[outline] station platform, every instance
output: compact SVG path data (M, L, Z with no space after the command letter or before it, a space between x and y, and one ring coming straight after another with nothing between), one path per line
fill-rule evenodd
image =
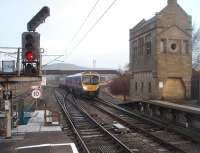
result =
M74 143L73 142L67 135L63 133L60 126L44 126L44 111L40 110L39 111L35 111L32 115L32 116L27 125L22 125L12 130L12 138L10 139L6 139L0 138L0 153L39 153L37 152L46 153L78 153L78 151Z
M160 106L168 108L171 108L182 111L189 113L195 114L199 115L200 113L200 105L199 105L196 103L192 101L190 101L179 104L166 101L154 100L149 100L147 101L142 101L144 102Z
M102 99L109 101L110 101L115 104L121 106L129 105L133 105L137 103L142 102L147 104L151 104L157 106L159 106L165 108L169 108L182 111L185 112L193 114L198 115L200 114L200 102L199 102L196 100L184 100L178 103L173 102L169 101L159 100L146 100L138 99L123 101L115 97L108 91L104 89L100 94L100 97L104 97Z
M168 101L160 100L141 100L137 99L139 100L128 101L124 102L124 101L119 102L116 104L120 106L127 105L134 105L134 103L138 103L140 102L148 104L156 105L164 108L171 108L177 110L198 115L200 114L200 103L196 101L185 101L181 103L176 103Z
M33 153L39 153L37 152L46 153L78 153L78 152L75 145L64 133L60 132L54 132L50 131L48 132L40 132L30 133L26 134L23 141L19 141L16 143L15 150L18 153L28 153L26 152Z

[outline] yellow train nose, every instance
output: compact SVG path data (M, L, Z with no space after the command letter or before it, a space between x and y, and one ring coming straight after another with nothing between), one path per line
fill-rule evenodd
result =
M98 85L83 85L83 89L86 91L96 91L98 89Z

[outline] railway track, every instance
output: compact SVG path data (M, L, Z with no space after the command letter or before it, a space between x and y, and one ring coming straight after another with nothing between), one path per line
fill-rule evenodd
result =
M181 152L194 153L198 153L200 150L200 146L199 144L192 141L191 140L173 132L166 130L161 123L139 116L138 115L128 111L109 102L107 102L101 99L96 99L95 102L90 103L90 104L94 104L94 106L98 108L100 111L105 113L111 116L116 120L122 124L135 132L135 131L143 134L153 139L169 149L169 150Z
M75 138L78 144L79 149L81 153L132 153L132 151L118 139L93 119L93 117L86 112L83 107L77 105L75 99L70 99L67 98L63 93L56 91L55 92L55 96L58 102L62 108L70 124L70 126L75 136Z

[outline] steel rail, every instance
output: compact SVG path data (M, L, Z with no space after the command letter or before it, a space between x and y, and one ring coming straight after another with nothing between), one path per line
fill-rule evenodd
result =
M80 106L80 102L78 105L75 101L75 98L73 102L71 101L70 101L74 108L75 107L77 109L87 117L88 117L88 119L94 123L96 125L97 125L102 132L111 138L112 138L113 141L120 147L121 147L122 150L123 148L123 153L132 153L132 151L124 144L112 134L108 131L105 128L95 121L95 119L93 119L93 117L88 113L87 112L83 107L84 106ZM64 109L69 116L71 115L68 113L66 108ZM78 134L78 130L76 130L77 132L77 133L79 136L81 139L81 135L79 134ZM73 121L72 121L73 119L71 119L71 123L73 123ZM73 127L76 129L74 124L73 125ZM61 105L63 105L62 102ZM81 141L85 142L83 140ZM86 145L84 142L85 145L86 147Z
M80 102L78 105L74 104L77 108L80 107L79 109L88 116L91 120L92 121L97 125L99 125L97 126L101 128L99 129L101 129L115 141L126 151L126 152L131 153L133 152L123 143L111 133L102 126L88 113L83 107L84 106L81 106Z
M148 132L145 130L136 126L133 124L121 118L117 115L109 111L104 109L103 107L95 105L95 107L104 112L108 114L121 122L126 125L130 128L132 128L141 133L146 134L144 135L148 136L152 138L164 146L169 147L167 148L171 149L184 153L188 153L179 148L173 145L168 142L167 142L160 138L155 136L149 132ZM115 108L114 105L115 107L114 103L112 106L112 104L110 105L106 103L105 103L104 99L102 103L102 99L97 98L96 101L107 105L110 107L114 108L118 110L119 110L117 105ZM126 115L127 113L128 112L130 111L125 111ZM120 110L121 112L123 109L121 111L121 107ZM130 112L131 114L133 113L131 112Z
M104 104L115 108L124 112L129 115L129 114L133 116L139 118L137 119L141 119L150 123L152 123L164 128L169 131L173 131L190 139L195 142L200 143L199 133L193 132L191 130L181 127L183 126L172 125L159 120L158 120L147 118L147 116L136 114L138 113L131 112L110 102L100 98L96 98L96 100L100 100L99 102L105 103Z
M73 132L74 132L76 137L77 137L79 142L81 143L82 149L85 149L83 150L87 153L91 153L86 145L84 141L81 137L74 124L71 118L69 113L68 112L64 102L64 98L65 99L63 95L63 104L61 101L58 96L57 94L56 96L56 92L57 92L56 90L54 94L55 96L57 101L60 105L64 113L67 118L67 119L69 122L72 128Z

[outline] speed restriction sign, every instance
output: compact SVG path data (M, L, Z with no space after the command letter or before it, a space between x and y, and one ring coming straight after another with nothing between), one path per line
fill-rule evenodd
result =
M32 97L36 99L40 97L41 95L41 94L40 90L35 89L35 90L32 91Z

